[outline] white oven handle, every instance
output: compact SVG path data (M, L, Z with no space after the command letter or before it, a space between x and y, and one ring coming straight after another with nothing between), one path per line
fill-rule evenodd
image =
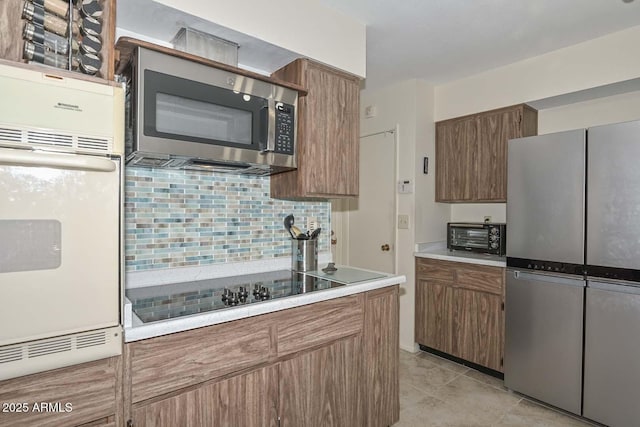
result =
M106 158L95 157L72 154L59 154L22 150L0 150L0 164L23 166L41 166L68 169L74 169L104 172L112 172L116 170L116 164L112 161Z

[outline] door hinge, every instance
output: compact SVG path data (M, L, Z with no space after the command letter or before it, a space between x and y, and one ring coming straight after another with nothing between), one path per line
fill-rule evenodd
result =
M504 364L504 360L501 356L500 362L500 366L503 366Z
M505 305L503 301L501 304L501 310L504 311L505 307Z
M133 427L134 425L133 421L134 420L130 419L128 421L127 419L126 427Z

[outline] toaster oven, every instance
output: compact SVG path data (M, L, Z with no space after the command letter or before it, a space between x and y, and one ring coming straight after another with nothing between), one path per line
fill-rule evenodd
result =
M506 224L502 223L447 223L447 248L450 250L462 250L499 255L506 255Z

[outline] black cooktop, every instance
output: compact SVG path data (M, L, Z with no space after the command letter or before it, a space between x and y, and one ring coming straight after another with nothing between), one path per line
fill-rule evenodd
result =
M126 295L132 303L133 312L145 323L169 319L257 303L335 287L346 286L344 284L295 272L285 270L276 272L264 273L166 285L132 289L126 290Z

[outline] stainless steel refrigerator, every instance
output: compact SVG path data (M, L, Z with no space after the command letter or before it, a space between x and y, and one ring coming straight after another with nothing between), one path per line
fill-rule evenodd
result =
M571 412L611 426L633 426L640 418L640 276L640 122L629 122L585 129L511 140L508 149L507 255L505 370L505 385L511 389Z

